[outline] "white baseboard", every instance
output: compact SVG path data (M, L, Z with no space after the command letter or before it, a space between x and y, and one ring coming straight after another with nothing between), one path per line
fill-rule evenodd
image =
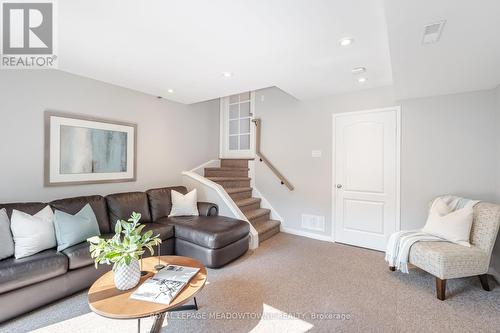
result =
M309 238L318 240L323 241L333 242L333 238L331 236L318 234L297 229L286 227L281 227L280 230L285 233L301 236Z

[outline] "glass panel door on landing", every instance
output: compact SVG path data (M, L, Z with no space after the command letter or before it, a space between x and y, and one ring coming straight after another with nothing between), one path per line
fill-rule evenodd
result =
M253 116L253 97L253 93L248 92L238 94L229 96L221 99L221 119L223 119L221 130L221 157L232 158L253 158L254 142L253 134L254 130L252 122Z

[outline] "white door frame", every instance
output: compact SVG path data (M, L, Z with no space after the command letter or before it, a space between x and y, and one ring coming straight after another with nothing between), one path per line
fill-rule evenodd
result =
M229 132L228 120L226 117L226 113L228 113L229 105L229 96L220 98L220 125L219 132L220 130L219 146L219 158L255 158L255 125L252 121L250 124L250 147L249 151L245 152L230 152L229 149L228 130ZM254 119L255 113L255 92L251 90L250 95L250 107L251 119Z
M332 176L332 185L331 189L332 197L332 209L331 216L332 226L331 224L332 232L332 241L336 242L335 228L336 204L336 192L335 165L336 160L335 149L335 138L336 118L339 116L362 114L385 111L396 111L396 189L396 231L401 231L401 208L400 204L401 190L401 182L400 178L401 174L401 106L393 106L389 107L349 112L336 113L332 114L332 156L332 162L331 166Z

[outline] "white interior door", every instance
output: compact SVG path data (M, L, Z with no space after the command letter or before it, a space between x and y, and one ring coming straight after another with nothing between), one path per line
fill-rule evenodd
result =
M338 242L384 251L389 235L399 229L399 160L400 134L399 127L400 111L398 107L362 112L347 113L334 115L334 182L333 187L334 209L334 239Z
M255 154L255 140L254 138L255 126L252 122L254 111L254 92L247 92L222 98L220 105L220 116L221 124L220 129L221 133L220 142L220 158L254 158Z

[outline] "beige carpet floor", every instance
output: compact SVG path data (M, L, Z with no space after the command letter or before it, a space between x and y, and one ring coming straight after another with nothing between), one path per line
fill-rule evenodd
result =
M435 298L434 278L423 271L412 269L409 275L396 272L390 272L384 262L382 253L349 246L313 240L281 233L262 244L260 248L219 270L209 270L208 284L197 298L200 308L198 312L176 312L165 323L162 332L500 332L500 286L494 285L494 291L486 292L481 289L478 279L472 278L451 280L448 284L448 300L441 302ZM0 326L0 332L137 332L137 322L105 319L91 312L86 303L86 293L82 292L59 302L16 319ZM142 320L142 332L147 332L152 320Z

